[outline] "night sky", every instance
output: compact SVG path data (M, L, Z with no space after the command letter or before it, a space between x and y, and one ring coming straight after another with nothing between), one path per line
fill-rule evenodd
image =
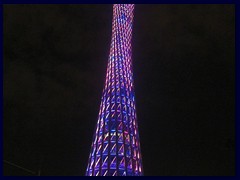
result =
M133 63L137 112L144 172L145 175L175 176L180 175L235 175L235 19L235 10L234 5L145 5L136 4L133 31ZM112 5L4 5L4 152L4 160L36 172L41 168L41 175L75 176L84 175L86 168L95 126L100 104L101 95L104 84L111 37ZM31 174L4 162L4 175L31 175Z

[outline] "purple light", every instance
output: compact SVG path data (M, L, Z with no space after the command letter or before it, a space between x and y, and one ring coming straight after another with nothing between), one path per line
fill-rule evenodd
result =
M105 85L103 91L97 123L88 163L86 174L88 176L139 176L143 175L142 160L141 156L138 129L137 123L133 81L131 41L132 35L133 14L134 4L113 4L112 36Z

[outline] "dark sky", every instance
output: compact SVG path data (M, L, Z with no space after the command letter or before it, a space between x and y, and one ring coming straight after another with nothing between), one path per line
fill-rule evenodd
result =
M235 9L233 5L144 5L136 4L133 31L133 63L137 112L144 171L145 175L163 175L167 176L184 175L234 175L235 151L235 45ZM36 172L41 164L41 175L84 175L90 151L90 147L99 109L101 95L104 83L111 37L112 5L4 5L4 160L11 162ZM29 174L4 162L4 175L27 175Z

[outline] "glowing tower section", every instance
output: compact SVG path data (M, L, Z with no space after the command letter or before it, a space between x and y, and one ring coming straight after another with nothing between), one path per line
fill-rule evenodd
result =
M131 41L132 35L133 16L134 4L114 4L113 7L112 35L110 51L108 62L107 72L105 84L103 91L96 129L94 136L86 172L86 176L139 176L143 175L142 162L139 139L135 102L133 82L132 59Z

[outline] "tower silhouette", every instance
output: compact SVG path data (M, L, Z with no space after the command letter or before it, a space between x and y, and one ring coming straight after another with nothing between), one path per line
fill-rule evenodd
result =
M142 160L141 154L136 113L133 79L132 62L132 53L131 44L132 32L133 18L134 4L114 4L113 7L112 34L110 52L108 63L106 79L101 101L97 124L92 144L86 172L86 176L139 176L143 175Z

